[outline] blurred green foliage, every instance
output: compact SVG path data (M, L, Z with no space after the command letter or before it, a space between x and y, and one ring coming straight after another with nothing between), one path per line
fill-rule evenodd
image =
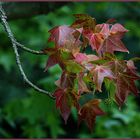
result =
M91 134L83 122L78 129L77 122L77 115L75 109L71 109L73 110L66 126L55 106L55 101L35 91L25 84L17 68L14 54L7 36L5 34L1 25L0 26L0 101L0 138L46 138L44 137L52 138L58 138L62 137L73 138L71 137L80 138L140 138L140 127L139 123L140 119L140 108L139 97L129 97L126 105L120 110L115 104L111 104L109 100L103 103L102 106L107 113L106 115L98 118L93 132ZM31 18L9 21L12 31L19 42L32 49L39 50L52 45L47 43L47 40L49 36L48 32L52 27L60 25L70 25L74 19L72 14L81 13L85 13L95 17L98 23L104 22L110 18L115 18L119 23L123 24L129 31L123 40L125 44L131 53L129 54L117 53L120 58L128 59L132 57L140 56L140 28L139 24L140 14L140 3L132 2L134 3L126 2L69 2L62 7L45 15L36 16ZM35 56L21 50L20 53L23 67L29 79L41 87L49 91L53 92L56 87L54 83L59 77L61 73L61 70L58 65L51 68L46 72L43 73L48 56ZM136 63L139 72L140 68L139 63ZM139 89L140 85L138 82L137 84Z

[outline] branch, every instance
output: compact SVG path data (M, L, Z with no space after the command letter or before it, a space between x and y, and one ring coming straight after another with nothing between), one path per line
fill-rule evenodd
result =
M8 18L8 20L22 19L32 17L38 15L44 15L48 14L48 13L58 9L59 8L63 6L69 2L58 2L60 3L56 2L4 2L2 3L3 5L4 10L5 8L5 12Z
M27 48L23 45L19 43L15 40L14 39L14 43L23 50L30 53L40 55L46 55L46 53L42 51L39 51L33 50L29 48Z
M54 96L49 92L42 89L41 89L35 85L30 81L28 79L24 72L22 67L21 64L18 51L17 44L15 43L15 39L13 34L6 19L7 19L7 18L3 9L2 6L1 1L0 3L0 16L2 23L3 26L12 44L12 47L16 56L16 61L21 74L26 83L36 90L37 91L41 93L43 93L54 99Z

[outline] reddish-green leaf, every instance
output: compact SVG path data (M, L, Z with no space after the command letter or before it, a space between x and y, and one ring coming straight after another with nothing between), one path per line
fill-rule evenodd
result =
M127 62L124 60L116 60L111 62L110 63L110 68L111 68L113 72L116 77L115 81L116 83L116 92L115 97L116 95L116 101L119 106L122 106L130 92L135 93L133 94L138 95L138 90L135 84L135 81L139 79L140 79L140 78L136 73L136 69L132 60L131 61L127 61Z
M72 27L77 28L82 28L83 27L85 29L89 29L94 30L96 23L95 19L90 16L86 14L75 14L74 16L76 17L76 21L72 24Z
M102 91L101 88L103 81L105 77L112 79L114 79L115 78L112 71L107 67L105 66L97 66L92 70L93 74L93 80L96 86L96 89L101 92Z
M60 56L61 54L60 59L61 57L62 61L66 61L69 60L74 59L74 57L71 51L70 51L66 49L61 49L60 52Z
M83 81L84 73L80 73L77 78L78 78L78 93L80 94L84 92L89 92L89 88L88 90L86 83Z
M60 79L55 82L56 85L60 88L65 89L73 86L74 82L73 80L76 78L76 75L71 73L69 73L65 71L63 71L63 72Z

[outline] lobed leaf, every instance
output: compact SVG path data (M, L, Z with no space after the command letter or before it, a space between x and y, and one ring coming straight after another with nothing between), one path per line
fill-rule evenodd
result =
M112 79L114 79L115 78L113 73L108 67L104 66L98 66L98 65L92 70L93 76L93 80L96 86L96 89L101 92L102 91L101 88L103 82L105 77Z
M104 115L105 113L101 110L99 106L100 100L98 99L94 99L90 101L83 105L79 111L78 116L78 120L80 124L82 120L84 120L91 131L92 129L96 119L96 116Z

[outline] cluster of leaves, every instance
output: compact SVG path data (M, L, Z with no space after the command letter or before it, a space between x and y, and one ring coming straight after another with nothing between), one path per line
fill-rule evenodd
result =
M57 88L54 93L56 100L56 107L60 109L61 114L66 123L71 111L72 106L76 108L78 112L79 124L82 120L86 121L88 127L91 131L95 122L96 116L105 114L99 106L100 99L95 98L83 104L80 103L80 98L86 94L92 94L96 92L94 91L102 92L102 85L104 84L109 94L108 98L113 100L120 108L125 102L127 97L131 92L138 96L138 90L134 82L140 78L136 72L136 68L132 60L121 60L116 57L114 53L116 51L125 52L129 52L121 40L124 34L129 31L122 26L122 25L117 23L113 24L115 20L110 20L105 23L101 24L96 24L96 20L88 15L82 14L75 14L76 20L71 26L64 25L56 27L49 31L50 33L49 42L54 42L54 47L44 49L44 52L49 55L45 71L49 68L57 64L62 68L62 74L59 80L56 81ZM86 47L91 47L93 51L92 54L86 54ZM114 93L110 93L111 88L113 88Z

